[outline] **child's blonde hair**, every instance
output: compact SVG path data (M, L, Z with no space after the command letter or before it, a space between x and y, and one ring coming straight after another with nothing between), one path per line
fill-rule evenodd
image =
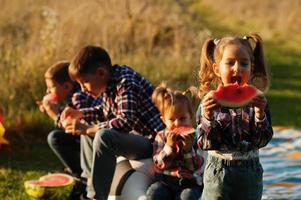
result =
M250 83L257 87L259 89L264 90L268 89L269 81L266 64L265 65L264 57L262 41L261 37L256 33L252 33L248 35L243 37L224 37L220 39L207 39L203 45L200 60L200 69L199 73L200 85L200 96L202 96L209 91L216 88L221 82L220 78L215 75L213 68L213 64L219 62L222 58L224 50L227 45L234 44L244 46L248 50L252 64L251 71Z
M168 87L167 86L165 82L163 82L155 89L152 95L152 99L156 106L160 112L162 117L164 117L166 113L172 111L173 108L174 110L174 105L178 103L181 103L186 105L188 109L188 111L192 119L194 117L193 112L194 114L193 107L194 103L195 105L195 101L194 101L197 97L197 90L196 88L192 86L188 88L185 92L183 92L176 90L175 91ZM189 94L191 94L191 98L190 100Z

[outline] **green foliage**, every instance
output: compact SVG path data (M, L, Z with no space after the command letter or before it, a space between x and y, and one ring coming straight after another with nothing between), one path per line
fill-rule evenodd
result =
M130 65L157 85L163 80L168 81L170 85L182 89L199 84L197 75L201 43L209 36L220 37L226 34L244 34L251 31L259 31L266 42L265 45L272 76L271 90L269 94L271 98L285 90L289 90L292 96L295 92L291 89L300 87L300 74L296 66L300 65L300 48L297 41L301 38L296 37L300 23L300 12L295 12L301 6L294 0L290 3L282 0L276 6L269 0L261 3L257 1L247 4L243 1L196 1L191 0L173 1L150 1L126 0L121 3L117 0L103 1L90 1L73 4L68 1L60 2L53 1L49 2L29 0L26 4L18 0L3 0L3 8L0 14L0 69L1 73L0 86L0 101L5 109L5 127L21 128L41 124L51 125L44 116L38 113L35 101L41 98L45 90L43 75L47 67L60 60L70 59L79 48L86 44L98 44L107 48L113 59L114 63L124 63ZM300 127L300 122L283 119L281 123ZM274 11L279 11L281 6L287 8L281 10L281 15L290 17L286 18L273 17ZM228 15L228 10L238 10ZM254 9L260 4L260 9ZM274 120L278 124L281 120ZM277 107L272 105L273 110ZM283 29L283 25L288 28Z

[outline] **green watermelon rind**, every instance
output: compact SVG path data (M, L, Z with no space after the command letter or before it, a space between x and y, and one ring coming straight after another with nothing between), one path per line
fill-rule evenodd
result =
M49 199L49 200L53 199L58 199L63 200L68 199L69 196L75 183L73 177L66 175L64 176L68 176L70 178L70 182L62 186L40 186L32 184L33 183L30 182L34 180L25 181L24 184L25 190L28 195L33 199ZM44 176L39 179L40 180L42 180ZM50 175L45 175L48 176Z
M230 102L218 100L218 101L220 104L222 106L226 108L239 108L243 107L247 105L252 101L250 100L239 103L236 103L234 104Z

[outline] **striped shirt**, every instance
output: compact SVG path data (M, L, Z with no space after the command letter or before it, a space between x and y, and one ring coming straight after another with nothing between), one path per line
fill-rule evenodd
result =
M134 131L142 135L150 135L154 136L156 133L165 128L165 126L160 118L160 114L151 99L151 96L153 91L153 87L151 83L139 74L129 67L124 65L114 65L112 71L111 76L109 79L106 90L102 95L103 99L103 103L95 107L82 109L85 121L93 121L102 117L104 117L103 122L98 124L98 129L107 128L112 128L126 133Z

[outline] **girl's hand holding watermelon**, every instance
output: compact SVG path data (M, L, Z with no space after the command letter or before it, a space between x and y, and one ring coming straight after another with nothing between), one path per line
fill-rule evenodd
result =
M166 134L166 143L173 148L176 148L177 142L177 138L178 138L177 134L173 133L172 131L168 131Z
M203 98L202 105L202 113L205 118L209 120L213 120L214 114L214 110L217 110L220 106L220 105L214 97L213 95L213 91L209 91Z
M263 93L259 93L258 95L253 98L252 103L254 106L255 114L256 118L261 120L262 119L264 118L264 110L267 104L267 100L264 95Z

